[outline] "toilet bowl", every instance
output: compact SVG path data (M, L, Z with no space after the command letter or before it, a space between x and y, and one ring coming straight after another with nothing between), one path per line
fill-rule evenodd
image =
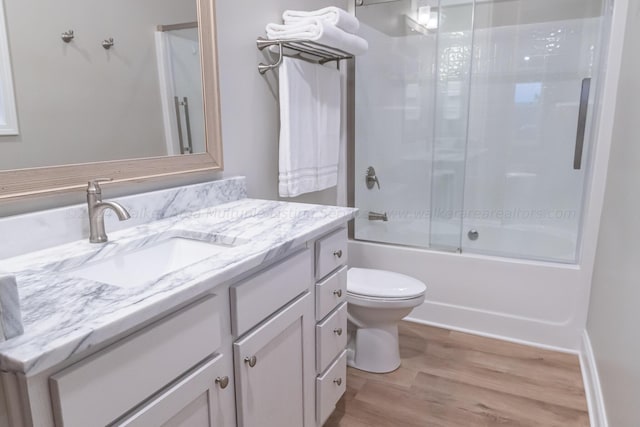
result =
M348 334L348 346L347 361L348 365L361 370L376 373L384 373L396 370L400 365L398 333L398 323L416 307L424 302L426 290L424 283L412 277L388 271L371 269L352 268L348 271L347 286Z

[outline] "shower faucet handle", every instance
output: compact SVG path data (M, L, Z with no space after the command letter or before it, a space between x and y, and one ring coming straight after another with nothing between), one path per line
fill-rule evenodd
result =
M372 190L377 183L378 190L379 188L380 190L380 183L375 171L374 167L370 166L367 170L366 175L366 185L368 189Z

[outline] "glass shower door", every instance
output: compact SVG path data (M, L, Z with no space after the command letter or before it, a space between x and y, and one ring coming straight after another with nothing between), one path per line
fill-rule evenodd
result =
M436 32L416 24L415 0L401 0L390 2L367 1L356 11L361 24L360 35L367 39L370 47L368 52L356 59L355 204L361 210L355 225L355 239L428 248L430 231L430 205L434 94L434 72Z
M369 41L370 52L356 59L355 202L361 213L355 224L355 239L526 259L571 263L577 261L593 116L604 21L602 0L368 0L364 0L355 11L362 24L361 35Z
M568 2L564 6L550 0L511 0L490 2L475 2L473 56L469 112L467 158L465 169L464 202L461 250L501 256L565 262L576 262L588 155L592 106L595 90L602 22L601 1ZM585 114L586 129L583 135L578 125L580 114ZM581 155L578 148L584 135L585 152Z
M439 0L437 8L433 8L429 11L436 16L438 38L434 55L436 59L436 89L433 132L434 138L431 169L432 178L430 247L448 251L459 251L460 248L467 152L469 108L469 97L472 90L471 82L474 10L474 3L457 0Z

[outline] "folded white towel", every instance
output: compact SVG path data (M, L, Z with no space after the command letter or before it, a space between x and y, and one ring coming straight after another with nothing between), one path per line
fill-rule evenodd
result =
M267 37L272 40L278 39L287 40L307 40L338 49L356 56L363 54L368 50L368 42L364 39L355 35L346 32L330 24L324 22L316 18L297 24L285 25L272 23L267 25L266 29Z
M279 71L280 90L280 111L281 123L279 157L279 194L283 197L294 197L304 193L317 191L336 186L337 180L340 139L341 101L340 72L334 68L285 57Z
M23 333L23 327L20 310L20 306L17 285L14 274L12 275L0 272L0 342L13 338Z
M317 18L341 29L349 33L356 34L360 26L359 20L354 16L342 9L334 6L332 6L313 11L308 11L286 10L283 14L283 22L286 24L295 24Z

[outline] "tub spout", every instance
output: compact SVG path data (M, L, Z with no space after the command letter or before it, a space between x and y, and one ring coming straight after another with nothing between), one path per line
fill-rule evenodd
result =
M369 221L380 221L387 222L389 221L387 213L386 213L369 212L368 217Z

